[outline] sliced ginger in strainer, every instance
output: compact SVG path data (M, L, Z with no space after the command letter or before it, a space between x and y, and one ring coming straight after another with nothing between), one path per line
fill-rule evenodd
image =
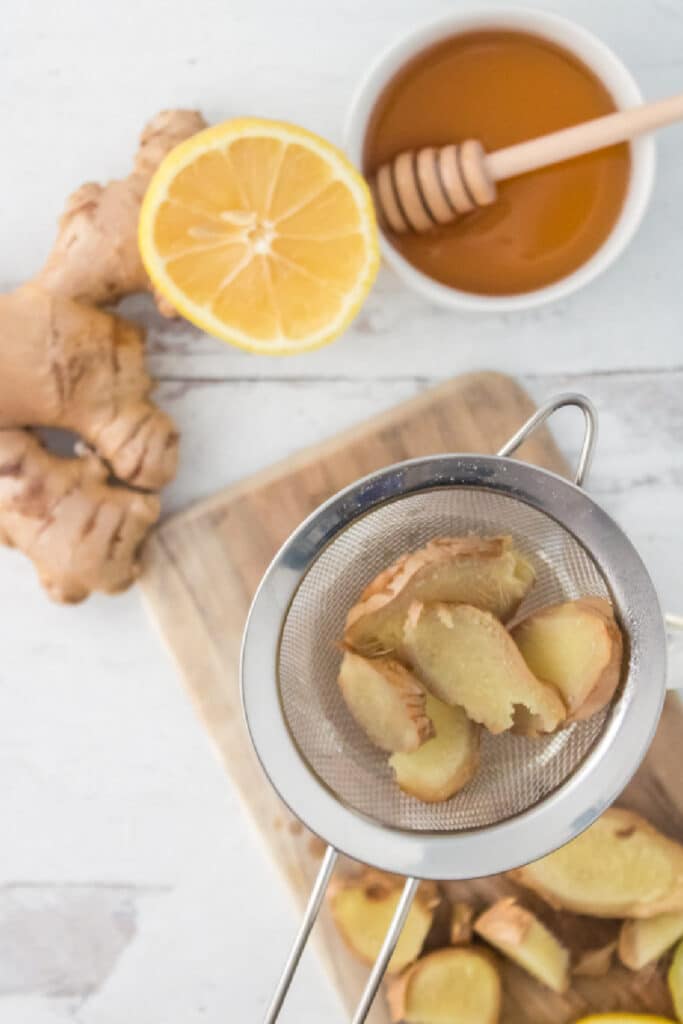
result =
M337 928L351 951L366 964L373 964L377 958L403 890L404 879L368 868L359 875L333 878L328 890L328 903ZM418 957L431 926L435 910L441 900L434 882L422 882L418 889L387 970L389 974L398 973Z
M434 735L434 728L426 709L426 692L411 671L393 658L385 657L370 660L348 650L344 655L338 678L338 683L350 712L372 742L384 751L415 751Z
M523 707L535 732L553 732L566 715L565 706L554 688L540 681L532 674L507 630L491 613L469 605L440 603L426 604L414 602L405 619L402 645L409 663L418 677L436 697L448 704L462 707L471 719L482 724L492 733L502 733L514 725L517 708Z
M539 679L556 687L566 704L569 714L567 722L588 718L604 707L612 698L619 683L622 658L622 638L610 603L602 598L590 597L543 608L527 617L513 629L512 635L530 669Z
M165 157L152 179L142 205L138 238L143 262L156 289L187 319L219 338L255 352L285 355L321 346L340 334L355 316L374 279L379 265L378 237L371 197L363 177L337 148L304 129L284 123L244 117L218 125L194 135Z
M479 762L479 726L470 720L462 708L448 706L430 694L426 697L426 712L433 725L435 735L412 753L394 753L389 760L399 787L408 794L425 802L438 802L450 799L469 782L476 772Z
M345 642L359 652L372 656L384 653L401 653L404 619L412 601L434 602L438 601L467 603L488 611L504 622L511 617L533 584L535 576L532 566L514 547L510 536L489 537L465 536L434 539L417 551L403 556L376 577L365 589L347 615Z

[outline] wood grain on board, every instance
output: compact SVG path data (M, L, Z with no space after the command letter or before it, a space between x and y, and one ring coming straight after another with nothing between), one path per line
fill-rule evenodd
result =
M496 373L477 373L458 378L366 423L225 490L161 524L148 545L142 585L150 611L176 661L194 703L272 859L282 871L299 905L303 906L319 864L322 844L289 815L265 778L251 748L242 717L238 673L239 643L250 600L273 554L301 520L330 495L365 474L402 459L447 451L494 453L535 409L530 399L512 379ZM511 964L501 964L506 991L502 1024L565 1024L589 1009L627 1008L671 1012L661 973L647 971L634 974L615 968L606 979L577 979L568 996L554 996ZM683 804L675 791L681 763L672 734L683 731L683 714L677 704L669 703L649 758L624 796L624 803L640 810L671 833L683 838ZM317 944L346 1007L354 1006L368 973L345 949L325 911L316 929ZM525 896L576 949L600 945L613 933L615 925L570 915L555 920L533 899ZM540 431L518 452L518 457L562 474L567 466L547 431ZM493 878L443 887L446 893L471 900L479 906L514 888L505 879ZM378 999L368 1020L373 1024L387 1024L389 1018L383 999ZM348 861L340 870L353 869Z

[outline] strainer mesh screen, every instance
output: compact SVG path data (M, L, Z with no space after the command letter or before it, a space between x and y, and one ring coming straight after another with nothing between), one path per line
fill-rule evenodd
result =
M533 563L538 579L519 610L516 621L541 606L589 595L609 597L609 591L594 562L572 536L549 517L514 498L483 489L453 487L408 496L382 506L352 523L327 547L303 579L284 622L279 655L279 685L284 714L296 744L311 769L345 804L385 825L410 830L450 832L496 824L533 806L564 782L585 757L599 737L609 712L604 712L546 738L532 739L506 734L494 737L483 729L480 768L474 779L448 802L425 804L399 791L387 762L387 755L372 745L355 723L345 705L336 681L341 657L336 644L342 635L346 614L366 584L404 552L412 551L439 536L511 534L517 547Z

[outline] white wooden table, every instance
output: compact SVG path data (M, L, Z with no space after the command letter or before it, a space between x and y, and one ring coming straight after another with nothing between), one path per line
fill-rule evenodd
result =
M135 593L65 609L48 604L23 558L0 550L0 1024L253 1024L260 1017L295 925L291 906L253 837ZM602 436L590 488L630 533L648 563L666 607L683 609L683 192L683 128L662 135L653 205L635 243L613 270L589 289L561 305L519 317L464 318L428 308L386 272L347 337L319 354L287 360L249 357L180 325L163 326L138 299L125 308L150 322L149 352L161 403L176 417L183 434L182 467L165 498L170 511L455 373L485 366L517 374L537 400L563 388L584 390L600 407ZM143 121L163 106L198 106L211 121L246 113L291 119L340 142L345 109L360 74L379 49L417 20L453 7L437 0L349 0L334 5L307 0L192 0L117 0L116 4L5 0L0 31L1 213L0 288L6 291L35 271L46 254L64 196L82 181L124 174ZM621 54L652 99L683 89L683 0L560 0L544 6L569 14L601 35ZM282 1021L338 1024L344 1017L311 956L291 997ZM569 413L556 427L568 453L578 439Z

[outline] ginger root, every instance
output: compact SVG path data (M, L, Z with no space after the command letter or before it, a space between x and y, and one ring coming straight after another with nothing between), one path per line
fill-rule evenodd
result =
M444 1024L449 1021L459 1024L498 1024L502 999L500 978L494 965L485 952L469 947L441 949L421 957L398 978L390 982L387 995L392 1021L408 1024Z
M669 911L683 912L683 846L662 834L637 814L621 808L610 808L584 832L566 845L538 861L510 872L509 876L521 885L534 891L553 907L598 917L647 918Z
M328 903L335 923L350 950L365 963L373 964L378 955L400 898L404 883L403 879L368 868L361 875L333 879L328 890ZM432 923L434 912L440 901L437 888L433 882L422 882L417 892L387 970L389 974L398 973L418 957Z
M622 637L609 601L599 598L585 598L544 608L527 617L512 630L512 635L529 667L537 678L555 687L565 702L569 715L565 724L590 717L610 702L619 683L622 657Z
M426 696L423 688L408 669L392 658L384 657L370 660L347 650L344 656L338 678L339 685L350 712L372 742L385 751L415 751L434 734L434 728L425 710Z
M451 707L429 694L426 699L426 712L436 734L416 750L408 753L394 753L389 760L399 787L408 794L425 802L437 802L448 800L467 784L476 772L479 762L479 727L471 721L461 707Z
M138 575L137 551L147 531L159 514L159 500L156 496L110 486L106 482L108 472L99 458L91 453L82 458L62 459L47 452L34 436L23 430L0 430L0 542L20 549L33 561L43 585L52 599L63 602L78 602L94 590L115 593L129 586Z
M143 334L137 327L113 315L49 294L29 285L9 294L0 296L0 375L3 397L0 406L0 428L37 426L62 428L80 435L110 466L115 476L137 487L156 489L172 479L177 466L178 432L169 417L148 400L152 383L144 367Z
M81 600L93 590L116 592L130 584L138 574L137 551L149 527L159 516L159 498L108 484L109 470L128 484L156 490L175 475L179 434L171 420L148 399L152 383L144 368L143 335L138 328L114 316L28 285L0 298L0 379L4 391L0 410L0 540L25 552L33 560L43 584L54 599L71 602ZM62 459L48 453L26 427L56 427L76 432L95 451L84 458Z
M112 181L105 185L90 182L83 185L70 196L60 220L58 236L45 265L33 283L50 293L95 305L115 302L128 293L153 290L139 255L137 236L139 211L149 181L163 158L179 143L206 127L206 122L196 110L166 110L156 115L144 128L132 172L124 179ZM174 311L162 299L156 299L163 315L174 315Z
M484 538L468 536L435 539L416 552L405 555L375 578L362 592L358 601L348 612L344 639L348 646L368 656L394 652L400 653L403 634L403 623L409 607L414 601L431 602L439 601L468 603L489 611L504 622L511 617L532 585L535 577L533 567L514 549L510 536Z
M619 935L618 950L619 960L630 969L636 971L657 960L675 944L679 939L683 938L683 911L679 912L666 912L653 917L624 921Z
M112 592L125 588L139 573L137 553L146 531L159 515L158 498L109 484L109 473L136 488L157 490L175 475L179 436L171 420L148 399L152 384L144 366L142 333L129 323L87 306L112 302L133 291L152 290L138 251L138 214L149 181L162 159L179 143L206 126L196 111L162 111L145 127L131 175L107 185L85 184L68 199L56 243L42 271L32 283L0 298L0 542L22 549L34 562L39 575L53 599L77 602L93 590ZM85 459L65 460L51 456L27 430L34 427L54 427L77 433L93 451Z
M502 733L514 725L516 708L521 705L529 714L534 731L552 732L565 717L565 707L554 688L540 681L532 674L507 630L492 613L464 604L423 604L416 602L410 608L404 624L403 647L407 659L417 676L432 693L447 704L461 706L471 719L482 724L492 733Z
M535 915L520 905L512 898L504 898L494 904L477 919L474 925L475 932L538 980L556 992L563 993L568 990L570 956L568 951Z

